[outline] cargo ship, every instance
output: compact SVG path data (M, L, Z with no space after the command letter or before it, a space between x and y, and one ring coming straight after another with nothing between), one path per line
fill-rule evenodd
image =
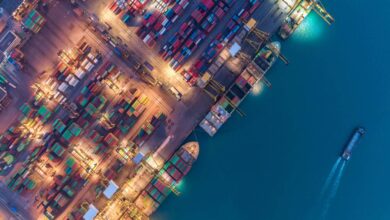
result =
M135 207L146 216L150 216L160 205L171 192L177 195L181 193L175 188L180 182L189 172L193 164L197 160L199 153L199 146L198 142L189 142L184 145L177 151L173 155L164 165L163 167L140 194L137 198L134 203Z
M320 0L301 0L293 5L292 10L289 15L282 24L280 28L278 33L281 38L285 40L290 37L312 10L316 12L327 24L331 25L335 21L333 17L329 14Z
M256 55L252 61L248 66L236 79L233 84L211 109L211 110L201 122L200 125L210 136L214 136L224 123L230 118L233 113L252 90L256 83L260 81L276 61L280 52L281 46L279 42L270 42L263 47Z
M313 7L313 1L309 0L303 0L296 6L290 14L285 20L281 26L279 30L279 36L284 40L290 37L299 26L311 11Z
M349 160L351 156L352 152L352 151L354 147L358 142L362 136L366 133L365 129L361 127L360 127L356 129L354 133L350 139L343 152L342 155L341 155L344 160Z

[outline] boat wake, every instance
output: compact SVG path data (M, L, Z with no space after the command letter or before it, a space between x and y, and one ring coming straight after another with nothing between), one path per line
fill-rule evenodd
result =
M345 169L346 163L347 161L344 160L340 157L335 163L332 168L326 180L321 192L321 203L323 204L322 208L321 219L326 219L327 214L332 201L335 197L337 194L338 189Z
M333 179L336 173L338 167L342 159L340 156L334 164L325 182L324 186L323 186L321 191L320 198L323 198Z

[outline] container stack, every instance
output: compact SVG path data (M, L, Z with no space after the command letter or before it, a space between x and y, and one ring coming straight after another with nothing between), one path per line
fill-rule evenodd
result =
M191 142L181 147L166 163L165 163L163 167L142 192L140 196L136 199L135 203L138 208L142 210L142 212L148 216L152 214L172 191L178 193L175 187L184 177L189 171L196 160L199 152L199 145L196 144L197 148L190 149L186 147L195 142ZM194 152L190 152L190 150L194 150Z
M23 25L30 30L35 33L37 33L41 30L44 25L46 21L46 19L38 12L34 9L33 8L23 20Z

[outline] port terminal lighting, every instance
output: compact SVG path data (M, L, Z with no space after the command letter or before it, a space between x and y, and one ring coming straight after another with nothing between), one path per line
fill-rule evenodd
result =
M50 100L52 99L54 95L54 91L47 85L39 83L35 83L32 87L35 91L36 90L35 98L38 100L45 99Z
M261 94L263 92L264 88L264 83L260 81L260 82L255 84L253 87L252 91L253 95L257 96Z
M310 13L302 22L296 30L293 35L292 38L296 40L307 42L314 42L321 38L323 34L324 29L326 25L316 13Z

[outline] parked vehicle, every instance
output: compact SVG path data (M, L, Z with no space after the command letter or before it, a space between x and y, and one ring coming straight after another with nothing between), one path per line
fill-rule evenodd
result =
M169 92L173 95L174 95L177 100L177 101L181 101L182 95L175 87L170 87Z

